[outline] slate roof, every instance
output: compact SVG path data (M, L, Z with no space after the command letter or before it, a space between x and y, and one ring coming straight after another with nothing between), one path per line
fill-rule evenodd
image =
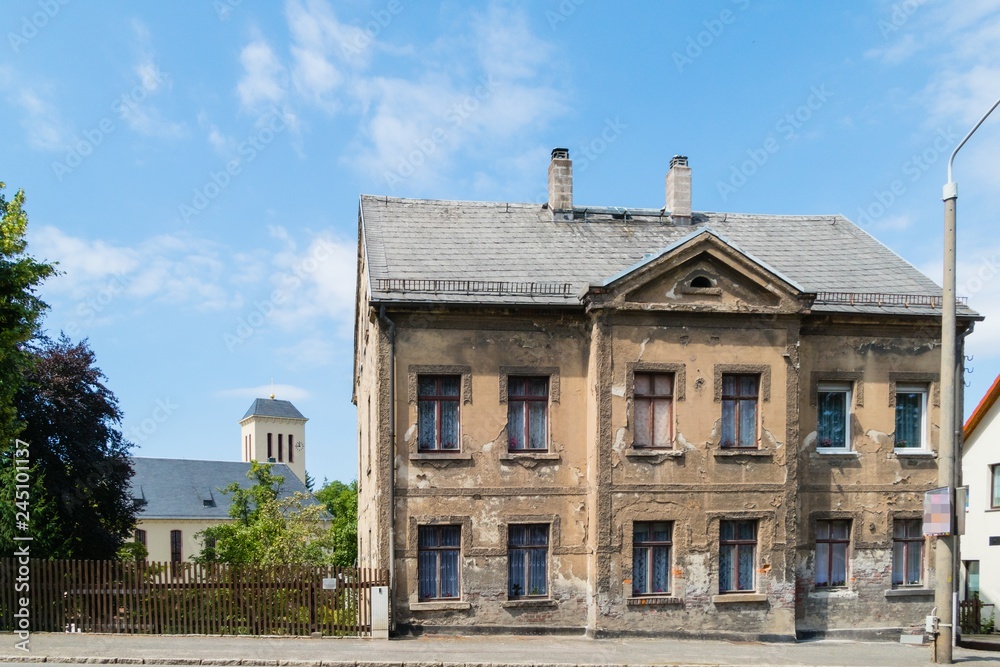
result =
M306 420L299 410L290 402L286 400L267 398L257 398L240 421L246 419L251 416L262 416Z
M244 488L250 487L253 483L245 476L250 469L250 463L242 462L133 457L132 462L134 474L130 482L132 497L144 499L146 503L137 516L141 519L229 519L230 497L218 491L234 481ZM285 464L274 464L273 474L285 477L281 497L286 497L298 492L309 493L305 486ZM312 504L319 502L310 496ZM206 505L205 500L213 501L211 505Z
M360 204L372 302L531 304L550 306L580 305L580 295L592 284L596 286L700 229L707 229L809 292L819 294L812 311L940 315L941 287L862 229L842 216L790 216L719 213L694 213L691 225L674 225L669 215L660 210L575 207L572 222L554 222L550 211L541 204L426 200L363 195ZM959 315L976 316L974 311L960 305Z

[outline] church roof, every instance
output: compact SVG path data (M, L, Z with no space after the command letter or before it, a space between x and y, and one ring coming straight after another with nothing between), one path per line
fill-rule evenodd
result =
M138 519L229 519L230 497L219 490L235 481L243 488L250 488L254 482L246 477L251 466L249 462L216 461L160 458L131 457L134 474L130 481L132 497L145 502L138 514ZM308 493L308 489L285 464L272 464L272 474L285 478L279 498L285 498L297 492ZM305 504L318 503L311 493Z
M261 416L305 420L307 419L301 413L290 401L271 398L257 398L240 421L248 418L252 416Z

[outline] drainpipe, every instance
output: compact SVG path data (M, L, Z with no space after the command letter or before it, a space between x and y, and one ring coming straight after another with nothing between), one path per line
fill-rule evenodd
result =
M389 445L390 451L388 475L389 483L389 527L388 540L389 560L390 622L390 629L394 632L395 616L392 612L392 602L394 598L395 568L395 519L395 384L395 371L394 367L395 351L395 326L392 320L385 315L385 304L380 306L379 319L388 327L389 339L389 403L390 437Z

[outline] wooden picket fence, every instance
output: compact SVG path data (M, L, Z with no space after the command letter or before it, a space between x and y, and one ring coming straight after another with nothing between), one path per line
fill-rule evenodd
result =
M20 598L28 598L29 630L58 632L69 631L134 634L279 635L301 635L368 636L371 632L371 586L388 585L387 570L296 565L272 566L150 562L59 560L29 560L27 576L16 559L0 559L0 631L10 631L19 628ZM323 589L323 578L337 580L336 589ZM28 590L18 587L27 582Z

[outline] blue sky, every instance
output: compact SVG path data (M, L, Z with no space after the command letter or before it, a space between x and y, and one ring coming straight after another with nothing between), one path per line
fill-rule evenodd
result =
M580 204L661 207L670 156L686 154L692 167L694 210L792 214L845 214L940 283L942 202L947 154L1000 93L1000 8L987 0L781 3L758 0L616 3L581 0L482 2L208 0L188 3L119 3L72 0L7 0L0 9L0 180L27 191L32 253L59 262L63 274L44 285L48 330L88 338L125 412L125 430L143 455L237 460L241 452L238 421L253 399L274 390L309 416L307 467L317 479L356 476L355 412L350 400L358 195L364 193L430 198L543 202L550 149L568 146L575 166L574 200ZM1000 201L999 115L982 128L958 157L960 291L987 317L970 340L970 408L1000 370L1000 240L995 230Z

